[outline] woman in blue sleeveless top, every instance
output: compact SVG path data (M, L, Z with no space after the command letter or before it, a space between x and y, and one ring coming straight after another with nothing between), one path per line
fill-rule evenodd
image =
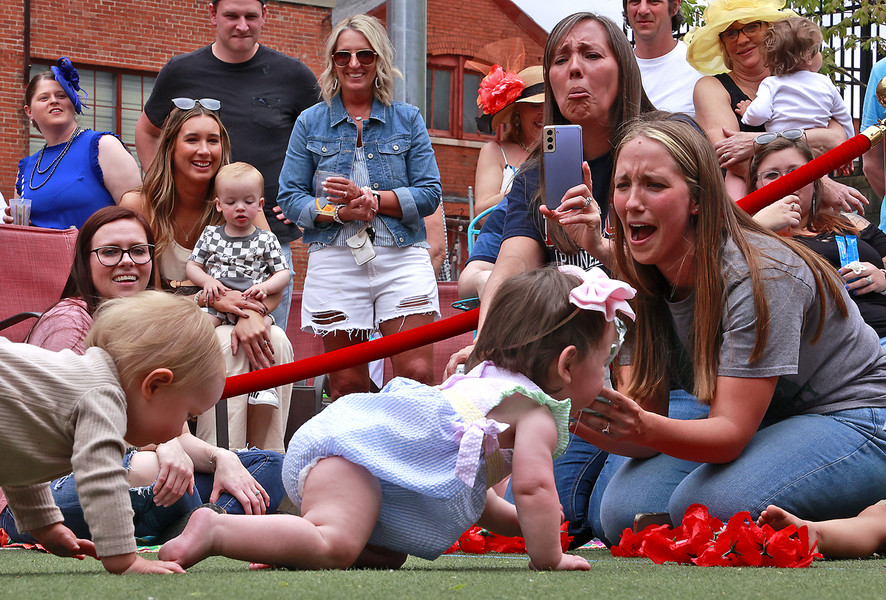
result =
M31 198L30 224L34 226L61 229L71 227L79 228L98 209L118 203L124 192L140 184L140 173L134 158L115 134L80 128L74 117L82 111L78 73L69 60L63 56L52 69L34 76L26 91L24 111L34 126L44 137L46 144L38 153L20 160L15 189L16 197ZM7 215L4 220L11 223L11 216Z

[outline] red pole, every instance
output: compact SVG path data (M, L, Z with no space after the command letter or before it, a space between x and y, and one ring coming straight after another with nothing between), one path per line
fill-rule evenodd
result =
M851 138L839 146L769 184L752 192L737 202L738 206L750 214L754 214L761 209L824 176L861 155L880 140L873 140L869 135L870 129L875 128L878 134L880 129L875 126Z
M365 363L455 336L476 329L479 318L479 309L474 309L450 318L438 321L434 323L301 360L227 378L222 397L226 398L273 387Z

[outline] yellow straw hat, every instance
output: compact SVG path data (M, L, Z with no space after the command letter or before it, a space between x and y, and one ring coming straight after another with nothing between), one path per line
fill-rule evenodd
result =
M695 27L686 34L683 41L688 45L687 60L698 72L708 75L712 75L729 71L723 59L723 50L718 36L736 22L743 24L759 21L770 23L798 15L790 9L784 9L785 0L715 0L708 5L703 14L704 26Z

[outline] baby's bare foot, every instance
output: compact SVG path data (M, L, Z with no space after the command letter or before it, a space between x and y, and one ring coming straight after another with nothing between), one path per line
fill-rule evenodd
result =
M183 532L177 537L165 543L158 552L158 559L176 562L185 569L211 555L213 544L213 522L222 516L207 508L198 508L191 516Z
M816 522L803 520L783 509L774 505L769 505L761 514L757 521L757 526L769 525L776 530L780 530L791 525L795 525L798 529L804 526L808 527L810 548L819 541L820 535Z

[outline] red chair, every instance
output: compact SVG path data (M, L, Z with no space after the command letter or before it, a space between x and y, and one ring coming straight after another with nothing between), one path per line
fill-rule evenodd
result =
M27 320L36 317L59 300L72 265L77 235L77 229L60 230L10 225L0 225L0 335L14 342L21 342L25 340L33 323Z

